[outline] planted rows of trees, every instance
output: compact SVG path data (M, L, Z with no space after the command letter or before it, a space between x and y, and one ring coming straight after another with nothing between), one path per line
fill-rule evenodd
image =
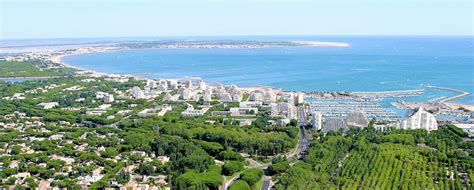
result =
M377 131L370 127L360 131L350 131L347 136L332 133L322 137L312 144L303 163L299 163L290 168L286 172L274 175L278 180L277 189L284 189L322 189L333 188L356 189L454 189L473 188L474 162L472 151L474 147L474 143L461 139L467 135L452 125L448 125L430 133L423 130L399 130L393 129L385 132Z

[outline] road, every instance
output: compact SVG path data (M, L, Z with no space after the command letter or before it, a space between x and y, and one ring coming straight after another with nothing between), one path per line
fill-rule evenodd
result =
M297 155L298 159L289 163L292 166L298 162L304 159L304 157L306 154L307 149L310 143L310 135L304 127L299 127L300 134L300 138L294 151L293 151L285 156L288 158ZM270 176L266 175L265 173L264 179L263 186L262 184L261 190L270 190L273 185L273 181L272 183ZM265 166L268 167L268 165Z
M307 149L310 143L310 135L304 127L300 127L299 129L300 133L300 140L298 141L296 150L293 156L295 156L295 154L298 158L297 160L290 162L290 165L294 165L295 164L301 160L303 160L305 155L306 155ZM287 158L289 158L288 156Z
M261 189L262 190L270 190L273 185L272 181L271 181L270 177L265 175L264 177L264 181L262 186Z
M271 163L266 163L262 164L257 161L254 160L250 158L245 158L245 160L249 162L251 166L246 168L260 168L264 170L266 170L270 164ZM240 177L240 172L239 174L235 176L228 180L227 179L226 181L224 177L224 182L223 186L220 187L224 189L225 190L227 190L230 185L236 180ZM265 184L265 181L264 182Z
M271 163L266 163L262 164L257 161L254 160L250 158L246 158L245 160L252 164L253 165L255 165L249 168L260 168L265 170L266 169L267 169L270 164Z
M305 127L309 121L307 119L308 115L306 109L303 107L298 107L298 122L300 137L298 141L297 146L293 150L286 154L285 153L286 158L290 158L297 155L298 159L289 163L293 165L302 160L303 160L310 142L310 135ZM246 158L246 162L247 161L252 164L254 168L262 168L265 172L263 184L260 190L270 190L273 185L273 183L270 176L267 175L267 170L269 163L262 164L250 158ZM226 189L241 175L237 175L224 183L224 189Z
M289 153L288 152L285 156L288 158L292 157L296 155L298 158L297 160L290 162L290 165L293 165L302 160L303 160L310 142L310 137L311 137L307 130L303 127L299 127L300 137L300 138L295 149ZM263 184L261 188L261 190L270 190L273 185L273 183L270 176L267 175L267 170L270 163L265 163L263 164L250 158L246 158L245 160L249 162L252 166L248 168L260 168L264 170L265 171ZM235 176L229 180L224 182L223 187L226 190L227 190L230 185L236 180L237 180L240 175L240 174Z
M224 189L227 190L230 185L237 179L240 177L240 172L239 174L235 176L229 180L228 181L224 179Z
M306 107L302 106L298 106L300 107L297 107L297 116L298 126L306 126L308 123L308 115L309 115L307 110Z

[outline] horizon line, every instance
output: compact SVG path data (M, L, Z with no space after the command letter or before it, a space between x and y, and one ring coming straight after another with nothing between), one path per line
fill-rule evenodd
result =
M29 37L25 38L0 38L0 41L17 40L50 40L73 39L110 39L133 38L191 38L195 37L199 38L206 37L474 37L474 34L413 34L351 34L347 35L343 34L336 34L332 35L328 34L320 34L322 35L314 34L277 34L261 35L257 34L253 35L234 35L230 34L231 35L176 35L148 36L107 36L85 37L54 37L38 38L34 37L30 38Z

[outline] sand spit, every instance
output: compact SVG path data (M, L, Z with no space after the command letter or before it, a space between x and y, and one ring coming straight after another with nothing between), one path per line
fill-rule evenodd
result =
M337 42L328 42L310 41L292 41L292 43L300 45L309 46L322 46L339 47L349 47L350 45L349 43Z

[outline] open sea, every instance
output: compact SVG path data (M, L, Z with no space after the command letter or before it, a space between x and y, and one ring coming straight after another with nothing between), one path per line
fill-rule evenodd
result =
M351 47L284 47L245 49L145 49L116 51L76 55L64 57L62 61L69 65L101 72L112 73L131 74L149 77L166 78L189 76L198 76L207 81L241 85L241 86L264 85L282 88L286 90L309 91L377 91L419 89L424 89L424 85L430 85L453 88L474 93L474 36L456 37L321 37L300 37L251 37L229 38L236 40L297 40L343 42L350 43ZM416 99L426 101L445 96L451 96L455 93L438 90L426 89L426 94ZM474 105L474 99L472 95L454 101Z

